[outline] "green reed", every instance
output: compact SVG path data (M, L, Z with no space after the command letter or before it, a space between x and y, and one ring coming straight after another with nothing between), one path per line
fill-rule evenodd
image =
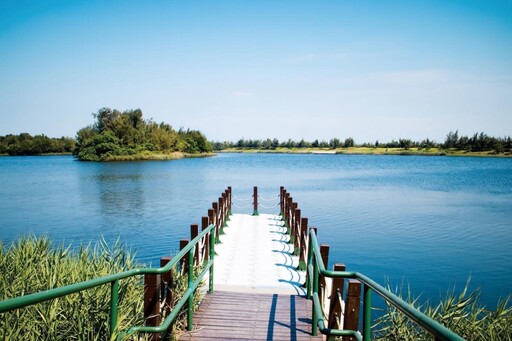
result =
M512 340L512 306L510 306L510 296L498 302L496 309L488 309L479 302L480 290L469 291L469 279L461 293L456 293L454 289L447 292L436 306L428 302L420 304L420 297L415 297L408 286L405 290L403 285L394 289L388 284L388 289L393 291L407 302L421 311L431 318L436 320L467 340L486 340L493 341ZM375 340L433 340L435 339L402 313L392 306L388 305L385 311L377 320L373 327Z

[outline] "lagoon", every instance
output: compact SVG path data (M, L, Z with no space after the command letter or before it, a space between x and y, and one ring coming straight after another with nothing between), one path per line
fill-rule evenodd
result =
M225 186L232 186L236 213L252 213L252 207L246 207L254 186L258 186L262 198L271 199L276 198L280 186L285 186L301 209L303 217L308 217L310 226L318 227L319 242L330 244L330 262L345 262L349 271L359 271L384 284L388 279L392 285L409 284L416 295L435 301L450 288L462 289L470 276L470 288L481 288L482 302L493 308L498 298L511 294L512 270L510 260L512 253L512 159L455 157L340 155L237 154L220 154L216 157L167 161L94 163L80 162L69 156L27 157L0 157L0 242L9 243L26 234L47 235L56 242L76 245L97 240L103 236L110 243L118 238L135 251L140 261L157 265L159 257L176 253L179 239L188 237L190 224L199 223ZM261 209L261 212L276 213L278 208ZM261 202L270 208L277 202Z

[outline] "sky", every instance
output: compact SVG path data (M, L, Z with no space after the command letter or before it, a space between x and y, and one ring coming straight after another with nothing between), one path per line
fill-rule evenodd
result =
M442 142L451 130L468 136L481 131L496 137L512 136L512 1L472 0L358 1L190 1L0 0L0 135L24 133L74 137L79 129L95 122L92 114L104 106L121 110L141 108L145 118L179 127L201 130L211 140L263 139L268 138L308 140L352 137L358 143L408 138L418 141L427 138Z

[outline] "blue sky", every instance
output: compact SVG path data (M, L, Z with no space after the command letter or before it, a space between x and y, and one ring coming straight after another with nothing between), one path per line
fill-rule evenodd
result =
M77 130L93 122L92 113L103 107L125 109L142 108L145 117L180 127L198 129L214 140L235 140L239 138L322 139L354 137L356 143L403 138L443 140L451 129L467 135L480 131L496 136L512 135L512 1L121 1L0 0L0 134L27 132L55 137L74 136Z

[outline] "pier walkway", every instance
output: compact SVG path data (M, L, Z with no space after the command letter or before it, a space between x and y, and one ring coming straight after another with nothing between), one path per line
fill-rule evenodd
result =
M217 256L214 283L216 290L231 291L239 291L247 293L278 293L306 295L303 285L306 279L304 271L297 271L299 260L298 256L293 255L293 244L289 243L290 239L283 221L279 215L263 214L256 216L244 214L233 214L227 224L220 239L222 244L216 245Z
M293 255L294 248L290 241L284 222L279 215L265 214L258 215L232 214L220 238L221 243L216 246L217 254L214 281L215 292L206 296L194 318L194 326L192 331L183 333L181 340L322 340L321 336L311 336L311 321L312 306L311 301L305 298L305 271L298 271L299 257Z

